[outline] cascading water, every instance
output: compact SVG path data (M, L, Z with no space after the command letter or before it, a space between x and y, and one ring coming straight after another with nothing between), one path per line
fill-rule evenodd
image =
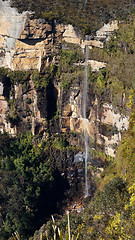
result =
M88 154L88 139L87 126L86 111L87 97L87 93L88 77L88 66L89 50L88 46L86 43L85 50L85 65L84 78L83 95L82 107L83 111L82 110L83 115L83 119L84 133L85 149L85 197L89 196L88 195L88 181L87 170ZM86 39L87 41L87 38Z
M86 6L87 2L87 0L85 0L85 5L83 6Z

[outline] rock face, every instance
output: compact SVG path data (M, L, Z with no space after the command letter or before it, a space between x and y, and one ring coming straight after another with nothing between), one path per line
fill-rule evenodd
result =
M25 25L24 31L22 33L19 40L18 38L15 43L15 52L11 66L13 70L20 70L37 69L40 71L43 65L44 67L49 65L52 60L54 64L58 61L57 56L58 50L60 47L60 39L62 32L58 25L56 28L56 33L53 32L53 26L52 26L48 24L43 20L39 20L33 19L35 20L27 20L27 22ZM52 58L52 54L54 55L53 60Z
M7 121L6 117L6 113L8 109L8 104L3 95L3 92L4 88L2 83L0 81L0 132L3 133L5 131L12 135L15 135L17 133L16 128L17 127L12 128L10 122Z
M29 70L36 69L40 71L43 68L49 67L51 63L56 64L58 63L59 56L59 52L61 48L62 35L64 30L61 25L55 25L55 23L50 24L46 23L44 19L30 19L30 12L24 12L20 15L15 8L10 8L10 1L4 1L0 0L0 67L4 67L13 70ZM38 107L38 97L36 92L34 88L33 82L29 78L29 90L25 90L21 84L15 86L11 89L14 94L10 97L9 101L14 101L14 104L12 104L12 111L8 108L8 104L3 94L4 88L3 84L0 81L0 126L1 132L5 131L11 133L9 134L15 135L19 131L23 131L23 128L27 128L32 130L33 134L38 133L46 129L45 113L43 117ZM16 121L15 117L17 113L16 114L16 109L20 112L19 116L18 116L23 123L20 127L15 124L11 124L11 117L9 122L8 116L12 115L12 120ZM44 106L45 112L47 103L45 103Z
M81 42L81 39L79 35L78 37L75 31L73 26L69 24L65 26L64 25L65 30L63 34L63 38L66 42L75 44L79 44L80 46Z
M104 62L97 61L93 60L89 60L88 59L87 64L90 65L91 69L92 72L99 71L101 69L106 67L106 63ZM86 63L84 62L82 63L75 63L76 66L81 66L79 65L85 66Z
M92 72L93 71L100 71L98 70L106 67L106 63L93 60L88 60L88 64L90 64Z
M82 37L77 35L73 26L69 24L67 25L65 25L64 28L65 30L63 34L63 38L65 42L75 44L80 45L81 48L85 48L86 44L87 45L95 47L103 48L103 43L101 41L97 40L83 40Z
M119 113L115 113L113 106L111 104L105 103L100 108L100 102L94 96L92 97L90 96L87 102L87 120L85 121L87 130L89 136L89 140L90 146L96 149L98 145L98 147L102 150L108 155L115 157L116 148L122 137L122 132L128 129L129 120L128 116L123 116ZM79 132L83 134L84 128L84 120L82 117L82 93L80 90L80 86L78 85L71 89L70 90L67 95L63 94L62 101L63 102L61 126L63 132L67 132L69 130ZM87 39L89 40L82 40L76 33L73 27L69 25L65 26L65 31L63 35L65 41L69 43L74 43L80 45L80 47L85 48L85 46L103 48L103 41L107 41L112 33L118 29L118 21L113 21L109 23L104 25L100 30L96 32L95 40ZM91 65L91 71L99 71L99 69L106 67L106 63L93 60L88 60L87 64ZM85 63L81 63L75 65L85 65Z
M90 139L90 146L94 148L98 146L108 155L115 157L116 149L115 149L118 144L121 140L122 136L122 132L128 130L129 118L128 116L121 116L120 113L115 113L115 111L112 106L106 103L102 105L102 109L101 110L98 106L100 105L97 99L94 100L90 99L88 100L87 111L87 119L86 123L87 127L87 131ZM63 96L63 100L62 117L61 127L63 132L66 132L70 130L72 131L79 132L83 134L84 128L84 124L81 111L82 107L81 108L82 100L82 95L80 91L79 90L80 86L76 87L75 88L70 90L69 97L68 95L66 99L64 94Z
M114 31L118 30L118 21L115 20L108 23L109 24L104 24L104 25L101 29L96 32L96 39L98 40L102 40L106 39L109 40L109 38L108 38Z
M29 79L29 84L30 88L29 91L25 91L25 90L21 84L16 85L15 84L14 89L11 90L15 92L15 96L10 97L10 102L14 99L9 109L8 104L8 103L4 97L2 91L3 85L0 89L0 130L3 134L4 131L7 132L13 136L20 132L25 132L23 131L31 130L33 134L39 133L44 130L46 130L46 123L45 119L41 117L41 114L38 108L37 95L36 91L34 90L34 86L33 82ZM9 119L10 116L10 121Z
M109 40L110 35L115 31L118 30L118 21L114 20L116 21L112 21L107 24L104 24L104 25L101 29L96 32L96 35L94 40L88 39L89 40L84 40L78 35L77 34L73 26L69 24L64 26L65 30L63 36L64 41L68 42L66 43L71 43L80 45L80 47L85 48L86 44L87 45L94 47L103 48L103 40Z
M0 24L0 66L7 67L13 70L22 70L37 69L40 71L42 64L48 65L51 60L52 62L52 54L56 55L53 60L53 61L57 63L57 57L58 50L60 46L60 39L64 30L58 25L55 28L55 25L51 25L47 23L43 20L39 19L30 20L29 17L30 13L26 12L19 14L15 8L11 8L9 2L0 0L0 17L1 15Z
M59 56L59 51L61 47L62 34L65 41L69 43L79 44L83 49L86 45L103 48L103 42L100 41L110 36L110 33L118 28L118 23L115 21L103 26L99 32L98 30L94 40L88 39L83 41L80 36L77 35L74 29L71 25L55 25L54 23L50 25L41 19L30 19L30 13L26 12L19 14L16 9L10 7L9 2L0 0L0 66L7 67L13 70L27 70L36 69L40 71L42 68L49 66L51 62L57 65ZM46 118L47 104L46 96L41 100L45 114L42 114L38 103L38 95L34 88L34 84L30 76L29 81L29 87L27 90L20 84L14 86L12 90L13 94L10 98L10 102L14 101L9 110L8 105L3 93L4 87L0 81L0 128L1 132L6 131L13 135L26 129L31 130L33 134L45 133L47 126ZM102 105L102 109L100 109L98 100L91 96L88 100L87 105L87 119L86 123L87 127L87 131L91 140L91 146L96 148L97 144L106 153L112 156L115 156L115 147L121 139L122 131L127 130L128 126L128 117L123 117L118 113L116 114L112 106L106 103ZM60 121L59 123L61 132L75 131L83 134L82 102L82 94L80 84L78 83L67 91L63 92L60 86L56 86L56 95L59 103ZM93 71L97 71L101 68L105 67L107 63L92 60L88 60L88 64L90 64ZM52 97L53 88L50 88L50 95ZM19 125L16 123L19 117ZM19 116L17 114L19 108ZM15 125L11 122L15 121ZM50 102L52 99L50 96Z
M21 34L24 29L25 24L27 19L28 13L25 12L21 14L18 13L15 8L11 8L10 5L9 1L4 1L0 0L0 14L1 18L0 23L0 52L1 50L0 59L0 65L6 67L13 68L11 67L12 63L12 58L14 54L15 42L17 38L19 38Z

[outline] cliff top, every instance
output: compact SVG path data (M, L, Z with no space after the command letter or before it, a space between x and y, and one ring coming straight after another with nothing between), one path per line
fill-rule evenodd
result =
M12 6L15 6L20 12L28 10L34 12L37 18L43 18L47 20L47 21L51 21L55 19L60 22L69 23L71 24L81 31L83 35L95 33L95 30L99 29L103 25L104 21L106 23L113 19L124 19L130 14L131 14L135 6L134 0L123 0L119 1L115 0L105 0L101 1L97 0L88 0L87 2L80 0L66 0L68 1L60 0L49 0L51 1L44 0L40 0L40 5L38 0L27 1L27 0L21 1L23 0L11 0Z

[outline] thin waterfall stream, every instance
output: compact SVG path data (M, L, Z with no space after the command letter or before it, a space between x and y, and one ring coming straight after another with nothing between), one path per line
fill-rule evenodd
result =
M88 139L87 124L86 113L87 97L88 78L88 66L89 50L88 46L86 43L85 50L85 65L84 78L83 91L82 108L83 120L84 134L85 150L85 194L84 194L86 198L88 195L88 178L87 174L88 170L87 168L88 160Z

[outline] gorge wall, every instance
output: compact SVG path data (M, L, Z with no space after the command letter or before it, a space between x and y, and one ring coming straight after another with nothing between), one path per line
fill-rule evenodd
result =
M122 138L122 133L128 129L129 121L129 116L124 116L117 112L116 114L114 107L110 104L104 103L100 109L100 103L97 98L94 100L90 95L87 101L87 131L90 138L90 143L91 147L95 148L96 150L98 146L100 150L105 152L108 155L115 157L116 152L116 148ZM82 115L82 97L79 86L71 90L65 102L65 93L63 96L63 100L64 104L62 111L62 132L66 132L70 130L79 132L83 134L84 126Z
M105 102L105 98L102 105L101 103L101 99L93 94L92 90L89 86L88 92L87 107L87 131L90 138L89 141L92 148L97 149L97 147L108 155L115 157L117 147L122 138L122 133L128 129L129 121L129 116L121 114L119 110L114 107L113 106L110 100ZM78 132L83 133L84 129L84 123L82 115L82 85L78 84L70 89L70 93L63 93L63 107L61 111L62 115L61 117L62 121L61 127L63 132L67 132L69 130ZM105 25L101 29L97 31L94 39L84 40L77 34L73 26L69 25L65 26L65 32L63 33L63 37L64 41L68 43L72 43L78 45L85 51L85 46L88 45L91 59L91 50L96 48L103 49L105 43L109 41L113 33L119 29L118 21L113 21ZM91 68L91 72L99 72L100 69L106 68L107 64L106 62L95 60L89 59L88 64ZM80 65L85 66L85 62L75 65ZM121 97L122 100L122 94Z
M108 38L113 31L118 29L118 23L115 21L108 24L98 31L94 40L84 40L77 36L72 26L68 25L66 26L54 23L50 24L41 19L31 19L31 13L27 12L19 14L15 8L11 8L9 2L0 0L0 14L1 18L0 23L0 66L15 71L19 70L24 71L35 70L42 71L52 64L56 66L58 65L60 52L62 45L62 37L67 43L78 44L84 50L86 44L89 45L90 50L93 47L103 48L103 40ZM49 94L49 99L46 94L39 97L39 93L35 89L34 83L30 74L28 74L27 83L28 81L28 86L27 90L21 83L16 83L9 91L9 99L7 100L4 93L6 88L1 77L0 94L0 131L2 132L6 131L13 135L14 135L25 130L31 130L33 134L46 134L47 128L47 114L48 108L52 109L52 99L55 94L55 104L58 99L59 111L59 131L64 132L73 131L83 133L82 103L82 86L80 82L76 83L67 91L63 91L63 89L58 82L53 82L48 90ZM96 148L97 146L108 155L115 156L115 149L121 139L121 135L123 131L127 130L128 126L128 116L122 116L119 111L116 113L114 108L111 103L106 102L105 101L101 108L100 100L88 89L87 112L87 131L89 135L91 143L91 147ZM106 63L92 60L88 60L93 72L94 71L98 71L106 66ZM17 113L18 120L17 124L10 121L12 116L15 116Z
M0 13L1 17L0 26L0 62L1 66L10 68L12 70L23 70L36 69L41 70L42 64L47 65L49 64L49 61L57 62L57 53L59 48L60 40L63 30L59 25L55 26L55 24L50 24L46 23L43 19L30 19L32 14L28 12L24 12L20 15L15 8L11 8L9 1L4 1L0 0ZM52 60L52 53L55 56Z
M11 8L9 1L4 1L0 0L0 14L1 18L0 23L0 67L7 68L14 71L26 71L36 69L39 71L43 68L50 66L50 64L57 64L59 57L59 52L61 48L61 41L62 37L63 29L60 25L50 24L46 23L43 19L30 19L32 13L24 12L20 15L15 8ZM27 123L32 125L31 129L34 135L36 126L37 124L39 129L42 122L43 130L45 119L42 118L39 110L37 105L37 94L34 89L34 85L30 78L28 80L29 89L24 90L21 84L13 85L10 93L9 100L13 100L14 104L13 109L13 115L16 107L22 112L25 117L21 117L21 121L27 125ZM17 134L18 130L21 133L23 124L20 124L19 128L18 128L9 122L6 117L9 112L11 112L11 108L9 111L7 100L4 96L4 92L6 88L1 82L0 91L0 109L1 113L0 118L0 124L1 132L8 132L13 135ZM31 104L26 101L31 98ZM31 115L33 112L33 118ZM16 94L11 94L13 92Z

